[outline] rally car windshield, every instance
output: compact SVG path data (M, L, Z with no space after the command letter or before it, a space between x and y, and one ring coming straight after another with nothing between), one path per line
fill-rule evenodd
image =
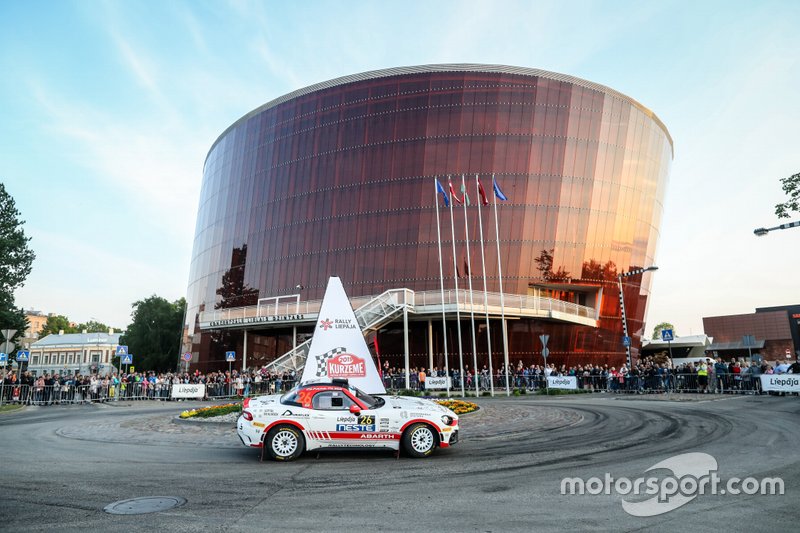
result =
M354 387L351 386L346 388L369 409L379 408L385 404L385 400L382 398L369 395ZM303 387L300 384L289 391L280 398L280 403L284 405L302 406L302 403L298 397L299 396L299 392Z
M363 403L369 408L378 408L382 406L385 402L384 398L376 397L372 396L365 393L354 387L350 387L350 391Z

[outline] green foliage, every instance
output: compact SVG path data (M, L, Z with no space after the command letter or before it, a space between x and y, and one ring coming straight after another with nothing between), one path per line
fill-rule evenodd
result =
M57 334L61 329L65 334L74 333L80 333L85 330L88 333L94 333L96 332L105 333L112 329L116 331L120 331L119 329L110 327L105 324L92 320L72 327L70 319L63 315L53 315L48 317L46 322L39 333L39 337L42 338L50 334Z
M8 341L17 342L13 339L18 339L22 337L26 328L28 327L28 321L25 316L23 310L15 307L13 296L14 295L0 292L0 329L14 329L18 332Z
M673 325L667 322L662 322L654 327L652 338L654 340L661 340L661 331L665 329L671 329L673 332L673 336L676 337L678 336Z
M172 303L159 296L153 295L148 298L133 303L132 322L128 327L125 334L120 337L120 344L129 346L129 353L135 357L136 367L149 370L164 371L175 369L178 361L184 314L186 305L184 297Z
M788 201L775 205L775 214L780 218L789 218L792 211L800 213L800 173L798 173L780 180L783 192L788 196Z
M396 394L399 396L411 396L415 397L421 395L421 392L410 389L402 389Z
M120 328L111 327L103 323L98 322L94 320L87 321L89 322L79 324L76 327L77 331L80 332L87 331L87 333L93 333L98 332L103 333L107 332L111 329L114 329L114 331L119 332Z
M225 415L231 413L240 413L242 410L242 405L240 402L235 404L231 404L211 407L199 410L197 410L187 418L211 418Z
M77 333L81 331L78 328L70 325L70 321L66 316L60 315L53 315L48 317L46 322L39 333L39 337L42 338L51 334L58 334L60 330L63 330L65 334L72 333Z
M26 237L23 228L24 221L19 219L20 215L14 200L7 192L3 183L0 183L0 329L16 329L17 333L10 341L19 338L24 334L27 324L23 311L15 306L13 294L15 290L22 286L25 280L32 270L32 265L35 255L29 245L30 237Z

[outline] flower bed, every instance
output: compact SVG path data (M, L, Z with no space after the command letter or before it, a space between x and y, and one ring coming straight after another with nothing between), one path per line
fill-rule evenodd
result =
M477 404L463 400L451 399L446 400L435 400L435 402L451 410L457 414L460 415L473 412L479 409Z
M184 411L178 416L183 419L192 418L207 418L220 416L241 411L241 403L231 403L227 404L201 408Z

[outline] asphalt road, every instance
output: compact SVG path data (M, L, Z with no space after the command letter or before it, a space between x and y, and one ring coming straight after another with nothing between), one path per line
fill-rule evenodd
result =
M242 447L229 426L174 423L171 419L188 404L148 403L114 406L64 406L34 407L0 415L0 445L6 454L0 472L0 529L11 531L57 530L64 531L162 530L177 531L349 530L516 531L562 531L566 530L649 531L798 531L800 397L727 397L719 400L673 401L596 395L592 397L481 399L482 411L462 417L461 443L426 459L395 458L388 452L307 454L295 463L259 462L258 451ZM563 477L640 478L656 463L687 452L703 452L716 458L720 479L782 477L786 495L699 495L679 508L656 516L638 517L625 512L621 500L645 500L617 494L561 495ZM135 515L111 515L102 508L115 501L142 496L178 496L188 503L165 512Z

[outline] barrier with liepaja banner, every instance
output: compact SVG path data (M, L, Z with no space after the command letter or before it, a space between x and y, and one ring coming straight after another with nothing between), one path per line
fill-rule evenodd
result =
M444 390L452 387L450 377L427 377L425 380L425 389L430 390Z
M768 392L783 392L800 393L800 375L790 374L784 374L782 375L761 375L760 378L762 390Z

